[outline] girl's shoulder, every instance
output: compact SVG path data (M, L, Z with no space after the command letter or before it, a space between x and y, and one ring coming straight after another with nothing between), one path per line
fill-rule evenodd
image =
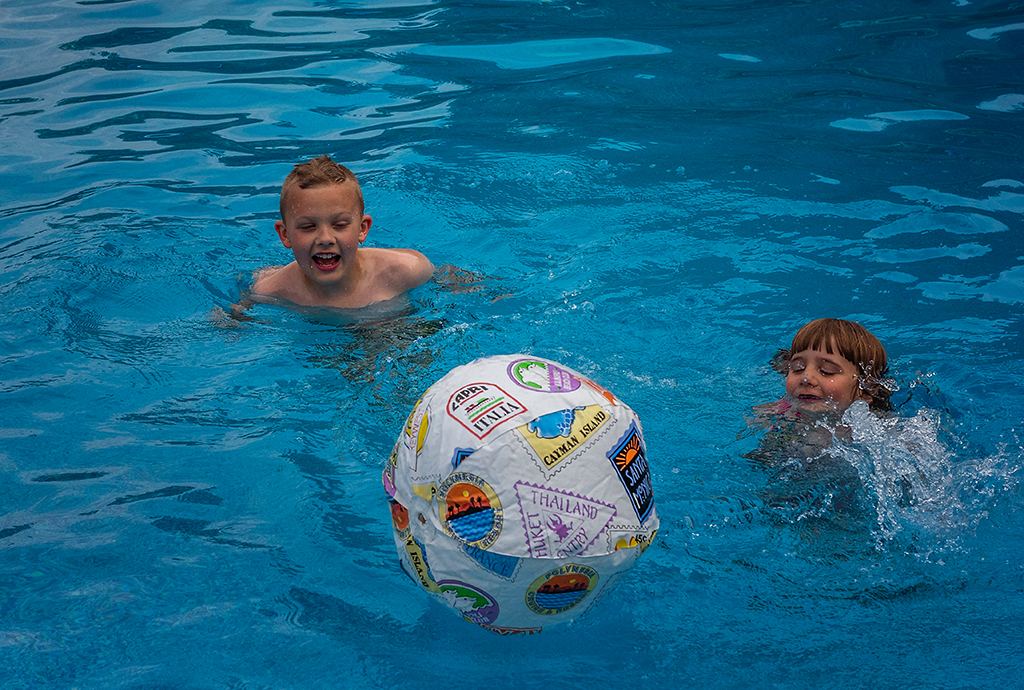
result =
M782 422L792 421L799 415L798 411L794 410L792 405L785 397L778 400L758 405L752 408L753 418L750 420L753 425L759 426L765 429L772 429L777 427Z

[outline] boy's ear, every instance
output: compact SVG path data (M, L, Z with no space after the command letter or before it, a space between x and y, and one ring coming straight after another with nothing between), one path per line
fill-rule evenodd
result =
M291 244L287 234L287 230L284 221L275 221L275 229L281 241L286 248L291 249Z
M363 243L366 239L368 235L369 230L372 225L372 217L369 215L364 215L362 219L361 224L360 230L358 238L359 243Z

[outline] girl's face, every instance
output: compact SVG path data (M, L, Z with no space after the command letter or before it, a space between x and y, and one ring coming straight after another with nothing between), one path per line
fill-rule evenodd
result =
M858 383L858 367L837 352L829 353L821 349L808 349L792 354L789 364L789 369L786 379L786 393L792 400L794 406L806 412L843 412L856 400L862 399L870 404L873 397L860 389Z

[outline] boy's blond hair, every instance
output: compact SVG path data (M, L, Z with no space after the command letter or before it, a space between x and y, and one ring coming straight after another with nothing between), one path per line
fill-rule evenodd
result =
M888 372L887 355L884 347L877 337L858 323L841 319L823 318L811 321L798 330L789 349L779 350L772 361L774 368L784 374L788 372L789 361L793 354L808 349L823 349L832 355L836 352L857 366L860 389L872 396L870 407L881 410L892 410L890 398L892 392L885 382Z
M309 161L295 165L282 184L280 199L280 212L283 221L285 210L285 202L288 191L294 186L305 189L323 186L353 183L357 194L360 214L364 213L364 202L360 186L355 174L345 166L335 163L328 155L322 155Z

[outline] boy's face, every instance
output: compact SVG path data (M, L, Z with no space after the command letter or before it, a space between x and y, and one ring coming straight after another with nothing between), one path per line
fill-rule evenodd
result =
M858 372L857 366L836 352L829 353L822 349L808 349L793 354L790 360L786 381L786 392L796 408L809 412L843 412L856 400L863 399L870 404L872 396L859 389Z
M342 184L319 186L305 189L295 186L288 190L284 206L284 219L275 223L275 228L284 246L292 250L297 264L306 276L315 283L325 287L341 283L348 277L352 277L351 270L355 264L357 248L366 238L373 219L368 215L363 215L357 190L351 182Z

